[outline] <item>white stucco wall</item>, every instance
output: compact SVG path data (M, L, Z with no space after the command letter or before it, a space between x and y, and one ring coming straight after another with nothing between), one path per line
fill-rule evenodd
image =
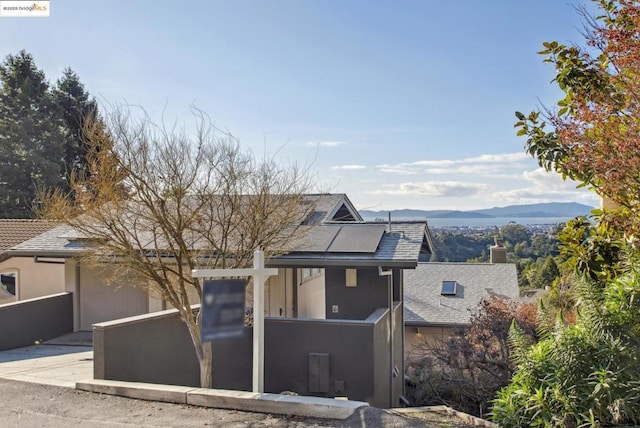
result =
M131 316L144 314L149 312L149 297L143 289L132 286L135 282L133 275L123 275L116 280L110 279L110 268L106 265L102 267L80 266L78 301L80 311L79 330L91 330L93 324Z
M319 275L304 281L299 280L302 276L299 268L298 273L298 283L297 287L298 295L298 318L326 319L325 273L323 268Z
M280 268L277 276L273 276L268 279L265 289L265 316L274 317L294 317L293 282L293 269L284 268Z
M16 290L19 300L23 300L40 297L65 291L65 273L64 264L44 263L36 263L33 257L13 257L0 263L0 273L10 273L17 272Z

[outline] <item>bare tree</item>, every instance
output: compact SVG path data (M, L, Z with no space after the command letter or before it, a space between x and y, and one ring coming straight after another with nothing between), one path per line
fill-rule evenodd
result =
M200 382L202 387L212 387L212 345L201 343L199 311L192 311L192 305L200 302L202 293L201 282L190 275L193 269L249 267L255 249L260 248L271 254L285 250L290 243L295 228L313 207L304 196L314 184L308 168L290 164L279 166L271 156L258 160L250 153L241 149L236 139L212 126L201 112L195 111L196 125L194 133L156 125L144 111L136 116L131 108L118 108L103 121L87 121L85 140L89 147L88 175L74 174L70 193L50 192L43 196L43 214L70 225L81 236L95 243L85 257L85 262L103 263L107 260L117 260L111 268L115 278L124 271L137 273L145 290L167 302L178 310L189 331L200 365Z
M453 333L446 339L427 338L414 349L409 362L409 370L416 388L414 400L420 405L445 404L466 412L482 417L489 411L491 400L495 397L496 391L508 384L513 370L509 340L509 330L515 325L532 342L537 341L537 311L535 305L507 300L494 296L482 300L472 312L469 326Z

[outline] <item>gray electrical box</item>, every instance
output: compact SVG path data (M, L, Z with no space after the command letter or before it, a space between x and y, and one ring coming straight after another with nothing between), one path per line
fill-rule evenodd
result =
M314 393L325 393L329 392L329 353L308 353L309 363L309 392Z

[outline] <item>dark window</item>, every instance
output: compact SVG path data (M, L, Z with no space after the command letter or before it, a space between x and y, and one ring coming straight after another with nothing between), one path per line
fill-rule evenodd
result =
M15 296L16 292L16 281L15 274L2 274L0 277L1 284L5 287L8 293L14 296Z

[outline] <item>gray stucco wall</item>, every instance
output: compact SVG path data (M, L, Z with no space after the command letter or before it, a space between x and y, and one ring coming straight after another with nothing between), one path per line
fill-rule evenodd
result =
M388 276L380 276L377 268L357 268L357 287L346 287L345 268L325 268L326 309L326 319L348 319L363 320L378 308L388 308ZM333 305L338 305L339 313L333 313Z
M268 318L265 322L265 392L293 391L301 395L313 395L326 396L345 395L350 399L367 401L376 406L390 407L389 390L388 311L383 308L364 321L356 321ZM199 384L198 365L188 332L174 310L94 325L94 374L96 379L106 379L195 386ZM252 373L252 342L251 329L247 329L244 338L213 343L213 388L250 390ZM315 394L309 390L309 353L329 353L328 392ZM336 394L336 381L344 386L344 391ZM385 389L385 393L377 393L380 388Z
M118 380L191 386L200 386L199 365L189 333L184 323L180 319L176 310L171 310L96 324L93 329L94 353L94 378L99 379Z
M350 399L375 402L374 385L375 373L373 344L375 326L384 322L386 314L377 312L375 317L365 322L353 322L333 320L301 320L274 318L268 320L265 326L265 388L270 392L279 393L285 391L293 391L301 395L312 395L328 397L346 396ZM309 357L311 353L327 354L329 358L328 391L319 393L310 391L309 370ZM344 387L343 391L336 391L336 381Z
M0 350L9 349L33 345L36 340L49 340L73 331L73 293L61 293L49 296L0 305L0 324L2 331L0 335Z
M374 358L374 371L376 375L374 379L374 390L375 398L372 402L385 404L379 407L391 407L390 384L390 353L388 344L389 330L389 318L385 315L383 322L377 323L374 327L374 333L373 350L372 354Z
M404 375L405 371L404 366L404 336L403 313L403 303L395 304L394 313L395 318L394 323L394 364L397 369L393 377L393 390L392 407L400 406L400 397L405 395L404 390Z

